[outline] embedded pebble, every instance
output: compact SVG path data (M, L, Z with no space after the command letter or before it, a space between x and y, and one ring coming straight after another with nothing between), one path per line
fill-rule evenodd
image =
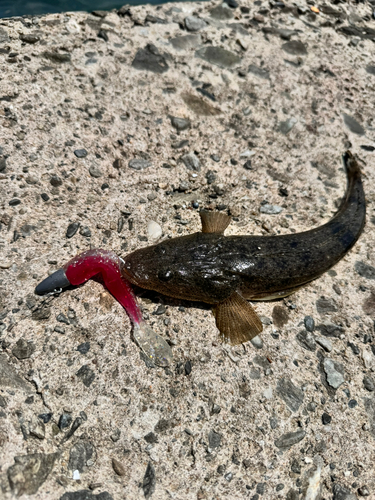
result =
M333 348L332 343L327 338L323 337L316 337L315 340L316 343L322 347L327 352L331 352Z
M187 30L193 32L198 31L202 29L207 26L206 22L202 19L198 18L194 16L187 16L184 20L185 26Z
M338 389L345 381L345 379L343 375L338 371L337 370L334 363L331 359L327 358L325 358L323 362L324 371L325 371L327 377L327 381L329 385L335 389Z
M283 210L283 208L277 205L265 204L260 207L260 212L266 214L271 215L275 215L281 213Z
M162 229L160 225L157 222L153 221L149 221L147 225L147 237L153 240L158 240L162 235Z

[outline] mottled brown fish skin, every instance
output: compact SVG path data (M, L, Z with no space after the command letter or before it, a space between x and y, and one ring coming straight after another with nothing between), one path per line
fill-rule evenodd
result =
M196 233L186 236L174 238L133 252L125 257L123 270L124 276L134 284L146 289L150 289L175 298L198 301L214 304L221 303L237 291L246 299L261 300L287 295L320 276L338 262L352 247L359 237L364 227L366 210L365 197L358 163L349 151L343 157L348 180L346 193L338 211L332 219L322 226L301 233L271 236L227 236L217 233Z

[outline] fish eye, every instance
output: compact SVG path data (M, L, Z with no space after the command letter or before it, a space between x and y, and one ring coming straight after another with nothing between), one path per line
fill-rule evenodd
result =
M174 274L171 270L167 269L166 269L158 272L158 277L161 281L166 282L170 281L173 278Z

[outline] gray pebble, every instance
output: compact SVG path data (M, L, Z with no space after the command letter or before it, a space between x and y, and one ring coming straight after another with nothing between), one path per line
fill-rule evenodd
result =
M366 485L364 485L359 488L358 489L358 494L361 496L365 497L370 496L370 492Z
M325 314L338 311L337 310L337 308L333 300L324 297L320 297L316 302L316 306L318 313L323 314Z
M87 155L88 154L86 150L84 149L78 149L74 151L75 156L78 158L85 158Z
M282 134L286 135L291 131L298 121L296 118L292 117L288 119L288 120L280 122L279 125L278 129Z
M259 67L255 65L251 64L248 69L249 72L263 79L269 79L270 77L269 71L264 68Z
M375 268L372 266L361 261L357 261L354 267L356 271L359 275L363 277L371 280L375 279Z
M333 348L332 344L327 338L323 337L319 337L315 338L316 343L322 347L326 352L331 352Z
M13 494L18 497L22 495L34 495L45 481L52 470L58 453L47 454L37 453L13 457L15 464L9 467L7 473L11 489Z
M150 498L154 492L155 490L156 483L156 479L155 470L151 462L149 462L143 479L142 486L143 492L146 499Z
M133 159L129 161L128 166L136 170L142 170L146 168L148 168L152 166L152 164L149 160L141 159Z
M218 162L220 162L221 158L220 156L216 154L212 154L210 157L213 161Z
M66 237L68 238L72 238L77 232L80 226L80 223L78 222L74 222L69 225L66 232Z
M91 237L91 230L87 227L89 226L82 226L79 231L80 235L84 236L85 237Z
M90 175L94 178L99 178L103 176L103 174L102 172L97 166L93 165L89 168L89 171Z
M211 430L208 435L209 447L212 449L214 449L219 447L221 443L222 435L213 430Z
M196 57L198 57L210 63L218 66L222 68L231 68L241 63L241 58L236 54L220 47L208 46L200 49L195 52Z
M60 177L56 175L52 175L50 180L50 184L55 187L57 187L61 186L63 182L61 178Z
M233 14L230 8L226 4L222 3L222 4L215 7L208 12L210 12L210 16L217 20L221 20L223 21L228 20L233 18Z
M190 34L192 35L178 36L173 38L169 40L173 47L178 50L188 50L194 48L195 48L200 45L201 45L202 39L201 41L201 36L198 34Z
M72 422L72 418L71 414L67 413L62 413L59 419L58 427L59 425L60 430L63 430L69 428Z
M363 127L352 117L351 116L344 113L343 114L345 126L346 125L350 131L358 135L365 135L365 131Z
M314 319L310 316L306 316L304 319L304 323L305 327L308 332L313 332L315 328L315 323Z
M4 158L0 158L0 172L4 172L6 168L6 159Z
M325 371L327 377L327 381L329 385L335 389L339 388L345 381L345 379L343 375L337 370L335 364L331 359L327 358L325 358L323 362L324 371Z
M371 377L366 375L363 379L363 383L364 387L367 391L371 392L375 391L375 385L374 381Z
M301 429L294 432L292 432L286 433L281 436L275 441L275 445L280 449L285 450L289 449L292 446L303 440L306 434L307 433L303 430Z
M304 392L300 388L296 387L290 379L286 378L281 378L278 382L276 392L286 404L291 411L296 412L300 407L303 402L304 398Z
M267 204L265 204L260 207L260 212L266 214L271 215L275 215L281 213L283 209L282 207L275 205Z
M184 164L188 170L199 171L201 170L201 167L199 159L192 151L181 158Z
M333 494L333 500L355 500L357 499L356 495L351 493L350 490L338 483L335 483L332 488Z
M95 457L95 449L91 442L80 439L70 450L69 461L68 466L70 470L77 470L82 473L87 467L87 462Z
M35 344L31 341L27 341L23 338L20 338L17 342L15 346L12 350L12 354L18 359L26 359L30 358L33 353L35 352L36 348Z
M62 495L59 500L113 500L113 498L106 490L96 495L91 492L93 491L87 490L80 490L72 492L67 492ZM95 484L101 486L101 483L93 483L89 485L91 489Z
M252 339L250 341L254 347L258 349L262 349L264 344L260 336L258 335Z
M184 20L185 26L188 31L195 32L200 30L206 27L207 26L206 22L202 19L198 18L194 16L187 16Z
M307 50L305 45L300 41L297 40L293 40L283 44L281 48L286 52L293 55L307 55Z
M147 70L156 73L163 73L168 71L169 67L167 63L166 56L165 54L159 52L156 46L150 43L146 45L146 47L138 50L132 63L133 67L139 70Z
M92 369L87 365L83 365L78 371L76 374L82 381L85 386L89 387L94 380L95 379L95 375Z
M171 116L170 119L171 119L171 123L174 128L179 131L182 131L187 129L190 128L191 124L190 120L189 119Z

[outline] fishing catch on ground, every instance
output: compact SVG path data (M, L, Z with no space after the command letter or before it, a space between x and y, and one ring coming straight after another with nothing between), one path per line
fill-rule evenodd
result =
M342 156L347 176L347 187L345 195L335 216L322 226L297 234L266 236L225 236L224 232L232 219L223 212L201 211L202 231L189 235L170 239L135 251L120 259L109 251L100 263L97 258L96 265L90 267L91 251L78 255L64 267L47 278L37 286L36 293L45 294L72 284L77 285L100 273L108 290L124 307L131 317L141 317L140 312L134 313L138 306L130 306L124 298L132 294L129 283L179 299L204 302L212 305L216 323L223 341L236 345L249 341L262 331L262 322L249 301L270 300L285 297L322 275L344 257L360 236L365 223L366 206L359 164L349 151ZM117 271L109 279L107 269L109 253ZM80 273L79 269L90 268L90 272ZM94 252L106 252L101 249Z

